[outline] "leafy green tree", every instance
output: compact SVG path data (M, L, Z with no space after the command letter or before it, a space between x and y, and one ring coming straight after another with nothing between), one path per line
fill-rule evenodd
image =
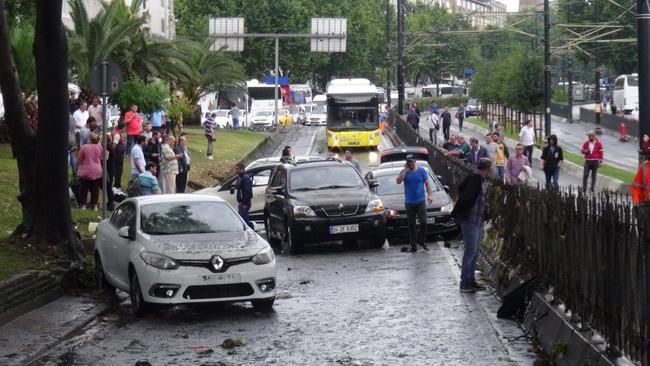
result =
M123 113L129 110L130 106L134 104L138 105L138 110L145 113L150 113L162 109L165 104L165 100L169 97L165 87L159 83L146 84L140 79L130 79L123 83L118 93L114 94L111 99L113 103L117 104Z
M35 60L33 52L34 28L31 26L26 26L22 24L9 29L10 41L13 55L16 65L17 71L20 76L20 82L21 90L28 96L35 92L37 87L36 82L36 73Z

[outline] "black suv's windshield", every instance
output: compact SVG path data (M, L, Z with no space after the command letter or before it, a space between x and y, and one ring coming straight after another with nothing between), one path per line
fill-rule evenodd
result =
M337 163L336 165L317 165L301 167L290 171L289 180L289 191L304 191L324 189L354 188L363 187L364 183L356 169L350 165L346 165Z
M141 228L142 232L152 235L170 235L228 232L239 232L245 229L239 217L233 210L224 203L212 202L171 202L169 203L161 203L149 204L141 206Z

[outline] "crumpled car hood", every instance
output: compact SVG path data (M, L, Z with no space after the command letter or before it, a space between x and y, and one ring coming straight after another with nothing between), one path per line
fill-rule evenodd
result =
M218 255L225 259L247 257L255 255L269 244L252 230L245 230L247 231L225 233L203 234L176 235L170 236L149 236L149 246L152 250L176 259L208 259L213 255Z

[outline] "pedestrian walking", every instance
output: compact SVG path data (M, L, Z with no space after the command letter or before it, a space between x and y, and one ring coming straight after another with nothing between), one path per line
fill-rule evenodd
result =
M477 138L471 136L470 141L470 150L467 156L466 161L470 164L477 166L481 159L488 158L488 153L485 147L481 146Z
M492 135L493 140L497 147L494 163L496 168L496 174L501 180L505 180L505 173L508 157L509 159L509 151L507 147L503 142L499 133L495 131Z
M419 129L419 122L420 118L419 116L414 109L411 109L408 116L407 117L407 121L412 128L417 132Z
M524 155L528 156L529 166L532 166L532 161L534 145L535 134L533 126L531 120L527 120L525 124L521 129L519 134L520 140L519 142L524 146Z
M558 146L557 137L556 135L552 135L547 138L547 144L543 149L539 167L544 171L546 180L546 189L552 188L559 189L559 181L558 183L560 168L563 162L563 152L562 148Z
M206 119L204 123L204 133L207 140L207 160L213 160L213 145L216 140L215 133L216 123L213 119L216 117L216 113L211 113Z
M602 165L603 155L603 147L601 142L596 137L595 132L591 130L587 132L588 139L583 144L581 151L585 159L583 175L583 190L586 191L589 176L591 173L591 192L593 193L595 189L598 168Z
M233 129L238 130L240 127L239 120L240 116L240 112L239 109L236 104L234 104L231 109L231 116L233 124Z
M451 114L449 113L448 106L445 106L443 111L440 116L442 120L443 135L445 140L445 141L449 140L450 133L451 119Z
M238 163L235 168L236 172L239 176L239 182L237 188L236 197L238 204L238 213L249 227L253 228L252 224L249 217L249 211L251 207L251 203L253 198L252 184L252 180L250 176L245 172L245 165L242 163Z
M156 164L152 162L148 162L145 167L146 170L138 176L138 180L142 196L143 195L157 195L162 193L158 180L156 176L158 172Z
M163 194L172 194L176 193L176 176L179 172L178 165L178 161L183 155L174 153L175 142L175 138L169 134L164 141L161 152L161 166L160 179L162 191Z
M85 145L80 148L77 161L78 165L78 171L80 182L79 204L81 209L86 209L87 198L89 191L91 196L90 204L96 212L98 210L99 192L103 176L102 163L102 146L98 144L100 137L93 133L90 138L90 143Z
M452 216L455 217L460 227L464 244L464 252L462 261L461 274L460 291L467 293L485 290L485 287L478 284L475 278L475 272L481 238L483 230L483 215L487 204L486 197L485 178L491 174L491 161L486 158L482 158L479 162L475 170L462 181L459 186L459 197L452 212Z
M144 149L146 149L147 141L146 137L143 135L139 135L136 141L136 145L132 148L132 152L130 156L131 170L131 178L135 178L145 171L146 160L144 154Z
M436 113L432 113L429 118L431 124L429 128L429 133L430 143L434 145L438 145L437 138L437 134L440 128L439 118L437 114Z
M142 133L142 121L140 116L137 112L139 106L132 104L129 111L125 113L124 120L126 125L127 131L127 137L126 154L129 155L131 150L138 140L138 136Z
M521 179L527 174L524 167L530 167L529 161L524 154L524 146L520 143L516 145L515 151L515 155L512 155L508 158L506 166L506 174L505 178L506 182L515 185L517 185L525 183L525 179Z
M353 158L353 154L352 150L348 148L348 149L345 150L345 160L350 163L361 173L361 169L358 160Z
M176 193L185 193L186 188L189 177L190 166L191 162L189 152L187 148L187 135L182 135L179 139L178 143L174 149L174 151L177 155L182 154L182 156L178 160L178 164L179 172L176 177Z
M456 116L459 122L459 128L460 132L462 132L464 117L465 119L465 108L463 103L461 103L460 106L457 111Z
M404 183L404 190L409 236L410 247L403 247L401 251L408 252L416 252L418 244L425 250L429 250L425 242L427 231L426 205L432 203L432 198L433 192L429 181L427 172L424 168L416 166L416 159L411 155L407 155L405 167L396 178L397 185ZM425 201L425 188L428 195ZM417 229L416 221L420 224Z
M489 158L492 163L492 166L495 166L496 155L498 150L498 145L494 140L492 134L493 133L487 133L485 137L485 142L483 146L486 149L487 153L487 158ZM494 173L495 171L493 168L492 172Z

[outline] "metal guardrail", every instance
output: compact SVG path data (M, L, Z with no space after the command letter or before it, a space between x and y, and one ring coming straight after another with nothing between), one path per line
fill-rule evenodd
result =
M524 277L536 278L542 284L553 287L555 296L580 318L584 328L593 328L603 335L610 345L645 365L650 363L650 206L634 206L619 195L605 192L597 195L586 194L580 190L546 190L539 187L506 185L491 179L487 195L488 211L499 240L492 244L491 250L504 263L519 270ZM450 186L452 195L457 196L457 186L472 170L462 161L445 157L442 151L421 137L402 119L391 117L388 124L405 144L427 147L430 152L429 163L445 184Z

